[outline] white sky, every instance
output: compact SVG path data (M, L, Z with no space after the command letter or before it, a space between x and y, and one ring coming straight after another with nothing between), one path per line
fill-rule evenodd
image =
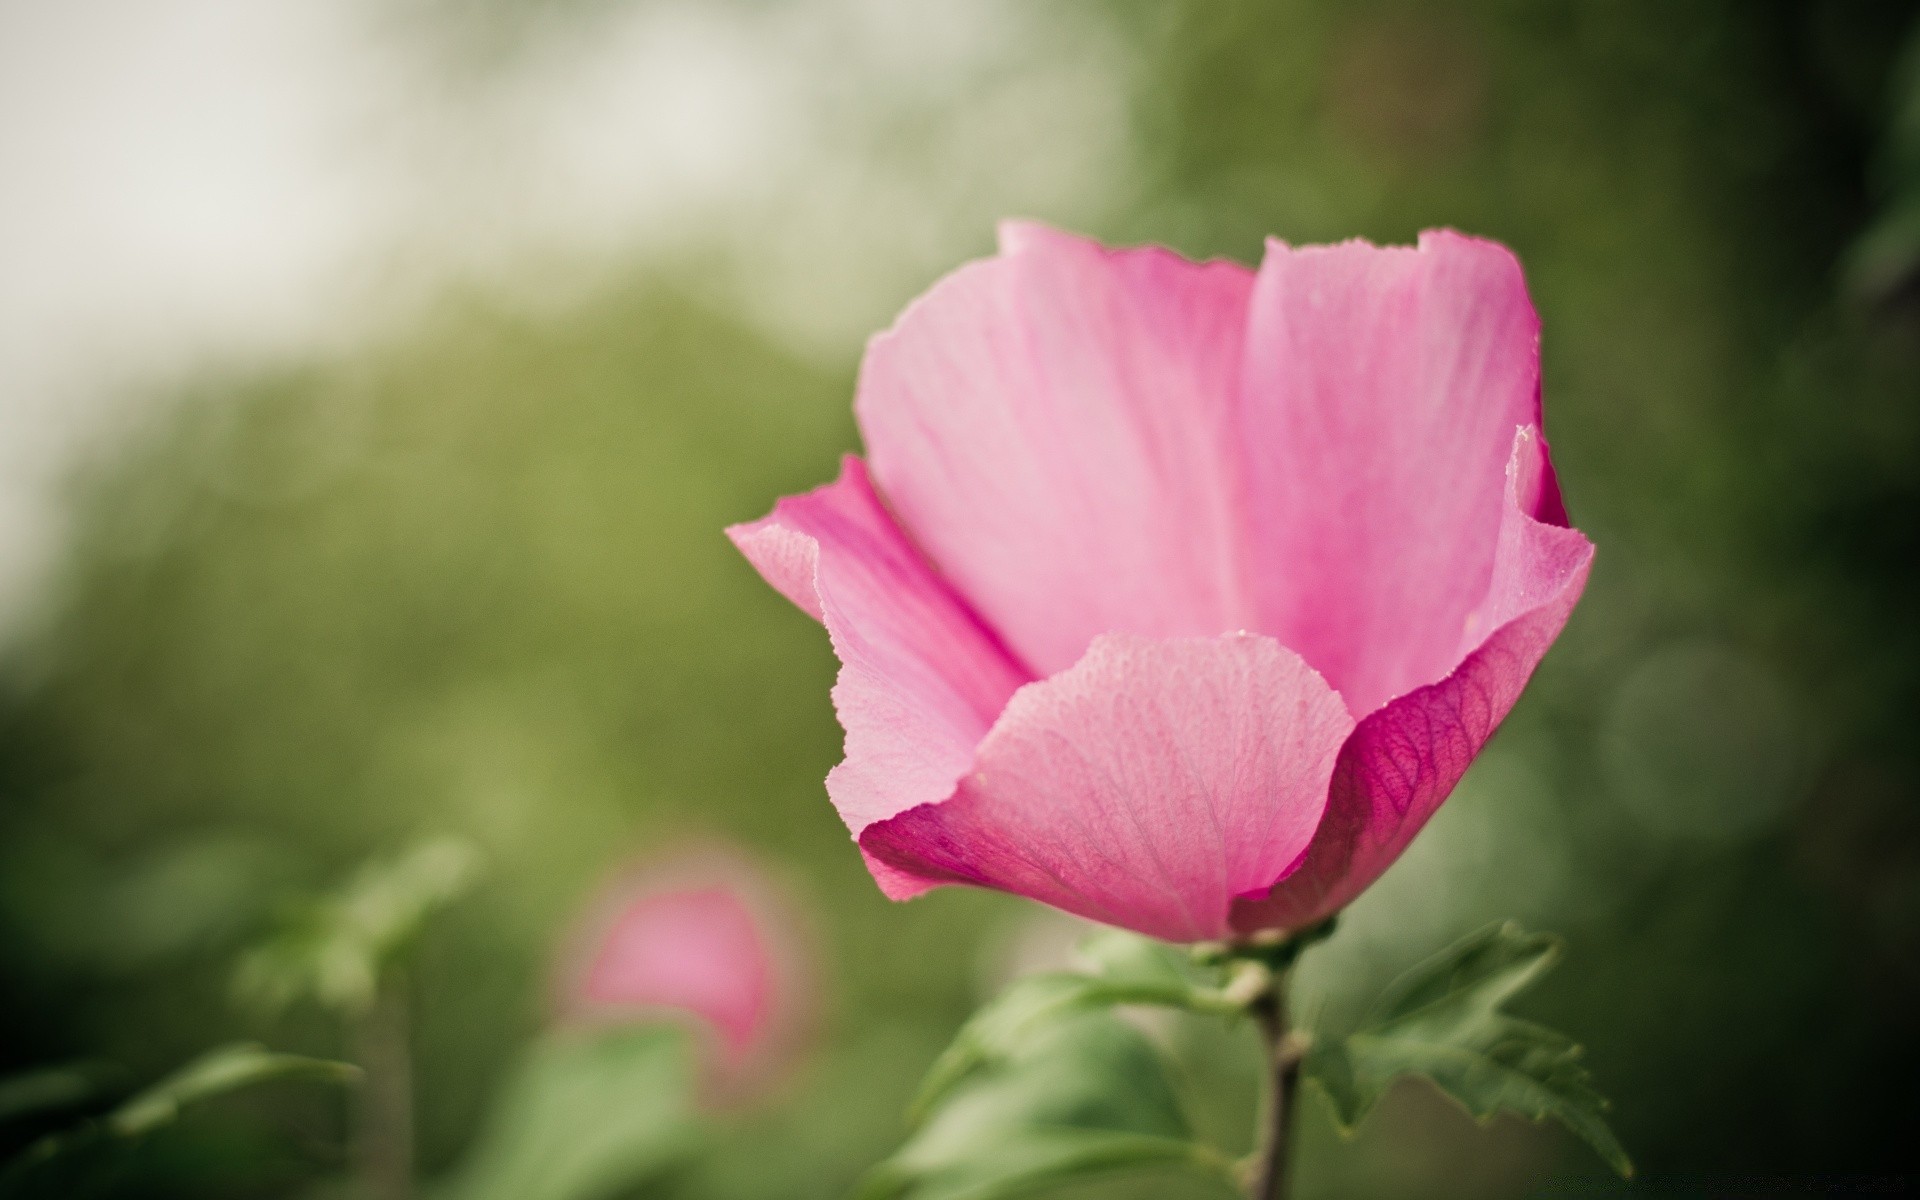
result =
M754 6L683 0L617 5L577 26L546 31L505 66L486 73L449 71L425 43L374 23L371 0L0 0L0 624L21 612L61 540L58 486L80 452L134 423L142 385L201 363L347 343L397 319L438 281L456 275L512 280L537 261L583 277L592 262L625 264L692 245L728 249L739 267L717 283L777 333L840 353L955 257L983 245L992 219L1006 212L1089 220L1118 194L1127 148L1124 60L1106 30L1062 23L1017 0L841 0ZM914 130L911 161L873 154L892 124Z

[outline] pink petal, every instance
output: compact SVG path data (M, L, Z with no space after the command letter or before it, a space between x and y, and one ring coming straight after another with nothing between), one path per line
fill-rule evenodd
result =
M1396 696L1446 677L1459 662L1462 624L1486 592L1503 508L1501 482L1516 426L1538 425L1538 323L1517 260L1502 246L1441 231L1423 234L1417 247L1377 248L1361 242L1297 249L1271 241L1252 295L1241 416L1253 554L1250 585L1260 628L1296 650L1327 677L1358 716ZM1549 474L1539 505L1543 514L1559 505Z
M835 706L846 734L845 759L829 774L828 792L843 819L856 836L870 824L923 803L945 799L973 763L973 753L1015 690L1029 678L904 536L875 494L860 459L848 456L839 480L805 495L783 499L767 518L728 529L729 536L772 585L825 624L842 666L834 691ZM875 871L889 894L905 896L925 887L886 868Z
M1300 928L1334 912L1352 900L1392 864L1443 801L1515 703L1530 676L1563 627L1585 585L1594 547L1578 531L1535 520L1532 513L1557 502L1544 440L1529 426L1514 437L1507 477L1508 501L1498 535L1491 584L1464 623L1464 661L1441 682L1412 691L1362 720L1342 750L1323 820L1303 863L1264 900L1244 900L1234 906L1233 925L1243 933L1269 928Z
M1224 936L1233 897L1269 886L1299 860L1319 822L1335 758L1353 723L1340 699L1300 658L1267 636L1236 634L1207 639L1156 640L1129 635L1102 635L1078 664L1053 678L1021 688L979 749L976 766L949 800L911 810L867 829L860 841L870 856L922 877L1009 890L1093 919L1180 942Z
M1239 576L1240 521L1231 472L1231 414L1252 275L1234 263L1195 264L1163 249L1115 250L1032 224L1003 225L999 257L967 265L944 279L869 344L855 405L878 485L913 539L1038 678L1072 666L1098 633L1205 636L1252 626Z

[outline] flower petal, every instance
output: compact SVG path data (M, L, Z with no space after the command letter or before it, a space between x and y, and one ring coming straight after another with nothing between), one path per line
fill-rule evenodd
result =
M846 758L828 776L828 792L843 819L856 835L872 823L929 801L945 799L972 765L974 752L1014 691L1029 679L989 631L922 558L882 506L858 457L846 457L840 480L802 496L785 498L761 521L729 527L728 535L771 584L825 624L842 667L832 695L846 738ZM925 887L884 872L880 882L890 894L905 895Z
M1342 750L1323 820L1303 863L1265 898L1236 903L1232 922L1239 931L1304 927L1342 908L1388 869L1452 790L1519 697L1532 672L1564 626L1585 585L1594 549L1580 532L1537 520L1531 515L1550 500L1556 506L1545 443L1530 426L1515 435L1508 473L1508 502L1498 535L1492 582L1466 622L1470 641L1476 630L1490 630L1443 681L1408 693L1362 720Z
M978 750L977 763L950 800L912 810L868 828L860 840L870 856L922 877L1009 890L1093 919L1180 942L1224 936L1233 897L1268 885L1299 860L1319 822L1334 761L1353 724L1340 699L1299 657L1264 635L1236 634L1207 639L1154 640L1130 635L1103 635L1067 672L1020 689Z
M877 483L912 538L1035 675L1043 678L1073 665L1098 633L1128 632L1159 636L1209 636L1252 625L1239 576L1240 521L1231 474L1232 414L1252 273L1231 262L1196 264L1163 249L1107 250L1090 241L1034 225L1011 223L1001 228L1002 254L963 267L940 282L868 346L855 403Z
M1277 637L1322 672L1360 717L1412 689L1445 678L1458 664L1462 622L1485 594L1503 510L1502 477L1517 426L1538 425L1538 322L1517 260L1499 245L1440 230L1422 235L1418 247L1377 248L1362 242L1295 249L1270 241L1251 302L1241 414L1252 547L1249 581L1260 629ZM1557 511L1558 499L1548 474L1538 513Z

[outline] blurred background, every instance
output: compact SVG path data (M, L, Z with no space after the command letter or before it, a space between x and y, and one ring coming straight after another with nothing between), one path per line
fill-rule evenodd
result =
M811 1042L769 1097L722 1122L715 1151L632 1194L696 1198L835 1197L899 1142L912 1087L985 988L1070 936L1023 902L954 890L892 906L871 886L821 787L839 752L826 637L758 580L719 532L824 479L856 440L848 405L862 340L941 273L991 249L994 219L1027 214L1101 237L1256 262L1262 238L1407 240L1437 224L1505 240L1522 256L1543 318L1548 425L1573 517L1600 548L1587 598L1506 728L1417 845L1304 967L1305 1007L1336 1027L1397 971L1494 917L1564 932L1569 959L1523 1010L1582 1037L1623 1139L1660 1195L1736 1195L1742 1177L1868 1184L1910 1171L1920 1114L1920 739L1920 51L1911 4L1881 0L1058 0L276 0L0 0L0 1075L73 1062L147 1081L214 1043L246 1038L329 1058L355 1053L322 1008L236 1004L233 965L293 904L426 837L457 836L475 851L475 883L422 930L407 969L419 1173L431 1179L462 1159L517 1048L550 1018L554 966L575 913L626 861L687 839L731 839L767 864L810 934ZM1473 1122L1423 1086L1405 1085L1347 1142L1316 1099L1303 1111L1302 1196L1493 1197L1611 1189L1602 1165L1557 1128ZM147 1141L112 1196L303 1196L342 1170L348 1105L337 1092L277 1086L200 1108ZM1241 1145L1254 1086L1249 1046L1177 1028L1196 1121ZM1174 1179L1074 1195L1188 1195Z

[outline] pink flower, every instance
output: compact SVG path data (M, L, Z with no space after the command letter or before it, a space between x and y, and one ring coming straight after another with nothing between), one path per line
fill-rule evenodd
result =
M1306 925L1346 905L1393 862L1462 776L1567 620L1586 580L1593 547L1567 523L1540 426L1538 323L1517 261L1504 247L1445 231L1425 233L1416 247L1269 245L1257 273L1228 262L1193 263L1160 248L1114 250L1034 224L1007 223L998 257L966 265L936 285L868 346L855 405L870 459L846 458L840 478L728 533L771 584L825 625L842 665L834 696L847 748L827 787L881 888L900 899L949 882L1005 889L1099 921L1182 942Z
M735 850L709 847L682 851L667 860L631 867L589 904L567 946L566 960L558 977L558 1008L567 1021L599 1024L659 1020L682 1021L698 1029L708 1040L711 1083L728 1096L749 1089L787 1056L802 1020L806 997L801 943L790 901L780 899L762 871Z

